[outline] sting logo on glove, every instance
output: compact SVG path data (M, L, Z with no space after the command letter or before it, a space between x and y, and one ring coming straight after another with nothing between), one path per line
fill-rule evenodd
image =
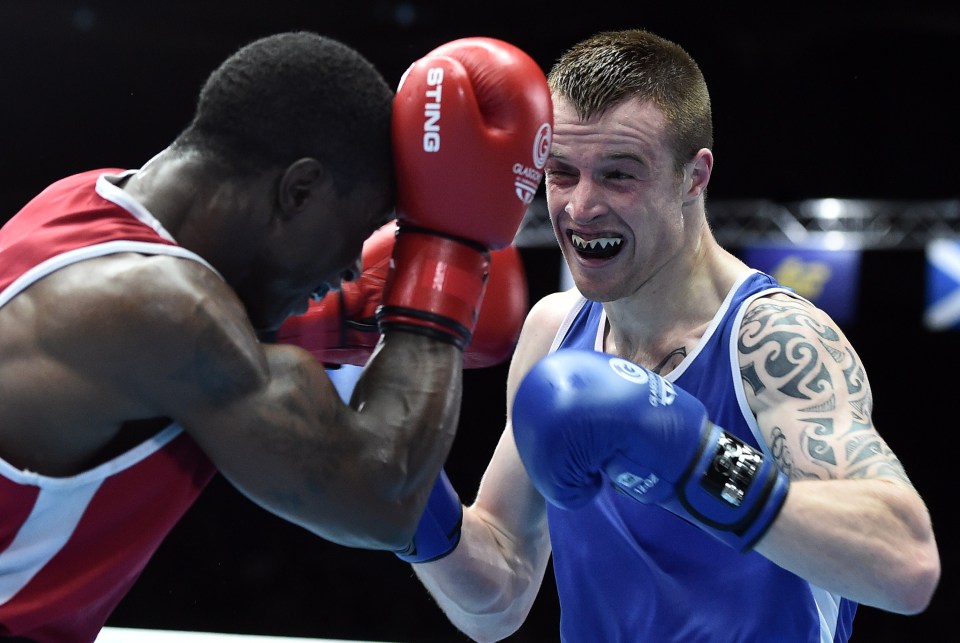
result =
M428 100L424 106L424 114L426 118L424 126L423 148L425 152L439 152L441 143L440 128L439 123L441 116L442 87L444 71L442 67L428 69L426 78L427 85L432 88L425 91L425 95Z

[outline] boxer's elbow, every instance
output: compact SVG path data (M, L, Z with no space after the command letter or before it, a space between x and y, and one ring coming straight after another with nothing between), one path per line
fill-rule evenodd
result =
M503 640L517 632L525 621L529 609L521 610L514 608L481 612L467 612L450 608L443 609L452 623L472 640L478 643L493 643Z
M891 597L892 606L890 611L907 615L913 615L921 613L929 606L940 580L941 572L941 566L938 550L935 544L930 544L916 547L910 554L910 560L904 564L898 582L894 584L895 595Z
M341 537L336 539L338 543L354 548L395 552L402 551L410 542L414 534L414 529L407 527L406 522L393 521L383 514L379 514L373 521L352 525Z
M272 488L270 494L246 494L272 513L309 531L331 542L352 548L395 551L403 549L412 538L424 505L425 492L417 494L406 492L407 477L400 468L392 465L353 461L352 466L339 468L336 475L319 477L303 476L296 487Z
M385 498L379 509L371 513L373 520L364 527L371 548L395 552L401 551L408 546L414 537L419 519L424 505L411 497L404 500Z
M898 514L903 517L902 521L909 536L901 540L892 559L891 565L895 571L894 582L890 583L893 594L890 598L895 607L891 611L911 615L920 613L928 607L938 586L941 574L941 561L939 551L930 516L924 504L913 491L904 493L908 502L903 503Z
M412 473L396 460L382 462L369 469L363 491L352 498L345 508L349 516L351 536L358 544L352 545L370 549L397 551L404 549L412 541L425 506L426 500L433 478Z
M907 521L909 535L885 544L884 548L875 550L877 575L873 580L873 596L864 598L861 602L889 612L907 615L919 614L927 609L937 588L941 575L941 562L938 548L929 520Z
M390 498L367 495L354 495L347 504L338 503L338 509L332 513L328 511L300 520L292 520L320 537L343 546L360 549L392 551L401 551L411 540L415 532L417 521L416 506L410 504L391 502Z

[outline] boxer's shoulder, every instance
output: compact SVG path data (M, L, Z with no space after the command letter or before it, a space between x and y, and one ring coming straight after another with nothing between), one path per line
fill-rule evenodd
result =
M49 356L65 366L85 373L88 378L111 382L118 379L135 389L159 390L152 383L158 377L183 381L180 386L205 379L199 366L215 367L215 371L246 372L262 367L262 356L241 301L219 276L203 264L173 256L123 253L82 261L59 270L36 283L9 303L17 308L20 325L32 328L35 336L24 344Z
M586 301L577 289L572 288L568 290L551 293L541 298L532 306L527 318L525 325L529 332L535 332L553 337L568 317L576 312Z

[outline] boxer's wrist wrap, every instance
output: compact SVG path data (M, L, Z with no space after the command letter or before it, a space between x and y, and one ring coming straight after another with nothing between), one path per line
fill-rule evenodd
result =
M426 507L417 527L414 537L407 547L402 550L394 552L397 557L409 563L424 563L441 559L454 550L460 541L462 518L462 505L445 472L442 468L431 492Z
M490 257L485 248L471 242L410 227L401 227L397 236L392 258L392 267L385 286L382 305L377 309L377 319L381 330L398 329L423 335L453 344L462 350L471 340L489 273Z

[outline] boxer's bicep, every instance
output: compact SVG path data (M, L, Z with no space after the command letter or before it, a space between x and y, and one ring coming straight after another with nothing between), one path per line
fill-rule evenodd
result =
M873 399L870 384L861 360L839 327L822 311L801 300L780 296L761 300L752 305L742 324L739 344L741 372L748 401L756 416L762 433L780 468L794 480L886 477L906 481L902 466L877 431L872 420Z

